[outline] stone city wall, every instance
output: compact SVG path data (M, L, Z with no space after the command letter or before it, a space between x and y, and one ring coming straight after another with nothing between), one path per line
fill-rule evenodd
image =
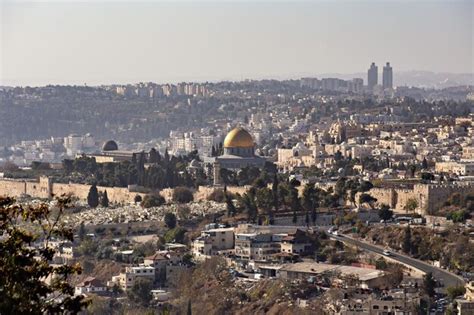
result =
M27 195L38 198L43 198L47 199L53 196L59 196L63 195L74 196L82 200L86 200L91 185L68 183L70 184L58 183L52 183L50 179L46 177L40 177L39 181L15 180L4 179L0 180L0 196L19 197L23 195ZM104 187L98 186L97 188L99 192L103 192L107 189L107 194L110 202L119 203L128 203L133 202L136 195L141 195L142 197L146 194L131 191L127 188L115 187Z
M410 199L416 200L418 204L418 208L414 211L423 215L433 213L440 208L445 201L454 193L459 193L463 199L467 194L474 194L474 184L447 184L443 185L423 184L416 184L413 189L375 188L371 189L368 193L373 197L377 199L376 205L387 204L396 212L401 213L406 213L405 206ZM360 192L356 196L356 205L361 206L359 203Z
M92 185L69 183L52 183L48 177L41 177L39 181L25 180L0 179L0 196L19 197L23 195L27 195L38 198L43 198L47 199L53 196L59 196L63 195L74 196L81 200L86 200L91 186ZM96 186L99 192L107 191L108 198L110 202L119 203L128 203L133 202L136 195L140 195L142 198L147 194L140 192L136 192L132 189L121 187L108 187ZM195 201L207 200L208 197L214 190L223 188L200 186L197 190L193 192ZM244 194L249 188L249 186L228 186L227 191L234 194ZM160 194L164 197L167 202L172 201L173 188L167 188L160 191Z

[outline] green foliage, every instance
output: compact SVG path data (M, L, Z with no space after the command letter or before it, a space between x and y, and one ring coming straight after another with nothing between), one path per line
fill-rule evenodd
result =
M135 195L134 200L135 203L139 203L142 202L142 198L141 195L137 195L139 194Z
M435 294L436 282L431 272L427 273L423 276L423 289L426 295L427 294L429 297L433 297Z
M188 300L187 315L192 315L192 311L191 300Z
M50 164L45 162L35 161L33 161L31 165L31 168L34 170L50 170L51 168Z
M86 237L81 243L79 247L77 248L77 252L81 255L88 256L92 256L96 254L98 247L98 242L89 237Z
M88 304L81 295L74 298L74 289L68 282L69 276L81 272L80 267L68 265L54 266L49 264L56 251L48 245L52 238L61 240L72 241L73 235L72 230L68 229L61 225L60 218L69 204L69 199L62 198L58 200L57 209L52 210L45 204L25 207L16 203L12 198L0 198L0 234L4 236L0 241L0 269L0 314L38 314L65 313L76 314ZM62 299L50 299L49 295L56 292ZM47 277L52 277L50 285L43 280ZM40 240L39 245L33 247L32 244Z
M366 193L362 193L359 197L359 202L360 204L364 204L367 203L372 209L374 208L374 204L377 200L377 199Z
M95 184L93 184L90 188L87 198L88 205L92 208L94 208L98 206L99 204L99 194L97 188Z
M234 204L231 196L226 192L225 193L225 198L227 213L228 216L234 216L237 212L237 210Z
M306 216L308 216L308 213L311 213L311 220L314 224L316 220L316 214L317 216L316 209L319 204L319 197L317 192L313 184L307 184L304 189L303 192L302 201L303 207L306 211ZM309 216L307 220L309 224Z
M167 212L164 217L164 221L166 226L170 229L174 229L176 226L177 220L175 214L171 212Z
M80 225L78 233L79 240L82 242L84 239L86 235L86 231L85 227L84 222L81 222Z
M411 233L411 229L409 225L408 225L405 230L403 238L402 247L403 252L407 254L410 254L412 251L413 246L412 245Z
M220 189L215 189L207 198L207 200L210 200L221 203L224 202L225 202L225 194L224 190Z
M173 192L172 198L174 202L181 203L188 203L193 201L194 199L192 191L185 187L176 187Z
M143 277L138 277L135 282L131 289L127 291L127 295L130 301L143 306L148 306L151 301L152 297L151 291L153 288L153 284L151 280Z
M378 212L379 217L383 220L386 221L391 219L393 215L393 211L391 210L390 209L388 205L384 204L382 204Z
M107 190L105 190L101 198L100 202L102 207L108 207L109 205L109 201L107 193Z
M166 232L163 238L166 243L183 243L185 239L185 237L186 229L185 229L181 227L176 227L173 229L171 229Z
M152 194L146 195L141 203L141 206L145 208L156 207L160 206L166 203L166 201L164 197L157 193Z
M462 286L451 286L446 289L447 294L450 299L452 300L465 294L466 290L464 286L460 285Z
M422 172L421 175L421 179L425 181L431 181L435 179L435 177L432 173L426 172Z
M262 210L262 213L266 213L270 212L273 206L274 201L272 192L269 188L265 187L261 188L256 191L256 203L258 208Z
M251 222L255 223L257 218L257 207L255 198L255 194L254 190L251 190L243 194L243 196L239 198L239 202L240 206L247 214L248 218Z
M380 270L384 270L387 269L388 265L386 261L383 257L379 257L381 258L377 259L375 264L376 268L376 269Z
M95 183L100 186L115 187L127 187L127 185L139 185L154 190L159 190L165 188L171 188L182 186L193 187L198 179L193 177L188 173L186 168L188 164L195 157L194 153L187 156L171 157L166 153L163 159L155 149L146 160L146 154L142 152L133 155L131 162L128 160L117 163L96 163L95 159L84 156L71 160L63 160L63 171L59 180L84 183L84 182ZM146 162L151 163L145 170L144 166ZM202 177L198 178L202 184Z
M451 212L447 215L447 219L450 220L451 220L455 223L464 222L466 221L466 219L470 218L470 214L465 210L460 210Z
M404 209L408 212L412 212L418 208L418 202L415 198L411 198L409 199L408 199L405 205Z

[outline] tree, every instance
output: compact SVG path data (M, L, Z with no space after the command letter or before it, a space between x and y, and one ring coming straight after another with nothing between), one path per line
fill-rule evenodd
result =
M135 203L139 203L142 202L142 198L141 195L137 194L136 196L135 194L134 201Z
M255 193L251 190L247 192L239 199L239 203L240 203L242 208L244 208L247 213L248 218L251 222L255 223L255 222L257 218L257 208L255 198Z
M409 167L409 172L411 177L414 177L416 172L416 165L411 164Z
M359 197L359 204L363 205L361 204L367 203L372 209L374 208L374 204L377 200L377 199L368 194L364 193L362 193Z
M81 296L74 296L74 288L68 283L70 275L81 273L80 267L66 264L58 266L50 264L56 251L49 243L52 239L69 241L73 241L73 231L61 225L61 218L65 210L69 206L70 198L57 198L57 209L51 210L47 204L25 206L18 204L11 198L0 198L0 233L2 237L0 241L0 281L0 314L41 314L64 313L77 314L89 303ZM49 277L53 280L48 284L43 280ZM54 294L55 298L50 298Z
M127 291L127 293L129 300L135 303L139 304L143 306L147 306L151 300L152 296L151 291L153 289L153 285L151 280L143 277L138 277L135 282L131 289Z
M173 229L171 229L166 232L164 236L164 239L166 243L174 243L172 242L179 243L183 243L185 239L185 237L186 229L185 229L181 227L176 227Z
M101 201L101 206L104 207L108 207L109 205L109 201L107 193L107 190L105 190L102 196Z
M141 206L145 208L156 207L160 206L166 203L166 201L164 197L157 193L152 194L146 195L141 203Z
M192 191L185 187L176 187L173 191L172 197L173 201L177 202L178 203L188 203L192 201L194 199Z
M93 184L90 188L87 198L88 205L92 208L94 208L98 206L99 204L99 196L97 188L95 184Z
M171 212L167 212L164 217L164 221L166 226L170 229L175 229L177 220L175 214Z
M435 177L432 173L426 172L422 172L421 175L421 179L425 181L432 181L436 178Z
M426 170L427 168L428 170L428 163L426 159L426 157L424 157L422 163L422 169Z
M224 194L227 212L227 215L230 216L234 216L237 212L237 211L232 200L231 196L226 192Z
M454 300L456 298L465 294L466 290L464 286L460 285L461 286L449 286L446 290L448 297L452 300Z
M256 191L256 203L259 209L261 209L261 212L267 214L270 212L273 206L274 199L271 190L265 187L266 188L261 188Z
M426 294L430 297L432 297L434 296L436 292L435 293L436 282L431 272L427 273L426 273L423 278L423 289L425 293Z
M415 211L418 207L418 201L414 198L409 198L406 203L404 207L407 213Z
M405 231L402 244L402 249L404 253L409 254L411 253L412 249L411 230L410 226L408 225L405 230Z
M86 233L84 222L81 222L80 225L78 233L79 240L82 242L84 240Z
M161 159L161 157L158 151L154 148L152 148L149 153L148 163L159 163Z
M391 219L393 215L393 211L391 210L390 209L388 205L384 204L382 204L378 212L379 218L385 221L387 221Z
M192 311L191 300L188 300L187 313L187 315L192 315Z
M307 215L311 212L311 220L313 224L315 223L316 219L316 209L318 205L318 196L313 184L307 184L304 189L302 198L303 208L305 208Z
M276 172L275 171L272 186L273 205L275 213L276 211L277 213L279 209L279 205L278 188L278 176Z

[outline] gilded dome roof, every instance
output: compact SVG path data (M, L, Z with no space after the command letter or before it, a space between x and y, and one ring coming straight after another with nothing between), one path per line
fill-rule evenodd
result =
M237 148L235 147L244 148L249 148L254 147L254 142L252 136L244 129L239 127L233 129L229 132L225 138L224 143L224 147L227 148Z

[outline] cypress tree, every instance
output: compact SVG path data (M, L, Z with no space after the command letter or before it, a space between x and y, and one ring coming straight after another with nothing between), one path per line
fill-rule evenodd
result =
M88 205L93 208L97 207L99 204L99 196L96 184L93 184L90 188L87 198Z
M275 212L278 212L279 208L278 188L278 177L276 173L274 175L272 187L272 191L274 207Z
M230 197L227 193L228 192L224 192L225 196L225 200L227 209L227 215L230 216L234 216L236 213L236 209L231 198Z
M104 207L108 207L109 205L109 201L107 193L107 191L105 190L102 197L101 202L101 206Z
M84 240L86 234L85 225L84 227L84 222L81 222L78 233L79 240L82 241Z
M188 300L187 315L192 315L192 311L191 300Z
M408 225L405 230L405 232L402 245L402 249L404 253L410 254L412 249L411 238L411 230L409 225Z
M148 159L149 163L157 163L158 161L158 156L157 152L155 148L152 148L149 153L149 157Z

